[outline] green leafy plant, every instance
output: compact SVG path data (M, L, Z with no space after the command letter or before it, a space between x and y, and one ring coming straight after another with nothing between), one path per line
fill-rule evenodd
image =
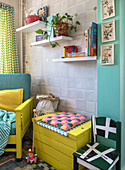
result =
M57 46L58 46L60 45L56 42L52 43L50 37L51 37L51 33L54 27L54 32L56 36L65 35L65 36L69 36L73 30L76 32L77 32L77 26L81 24L80 23L79 21L75 21L75 25L73 22L73 16L72 16L67 13L64 14L66 15L60 16L60 15L58 12L54 17L51 22L46 22L46 28L47 26L51 27L50 33L48 33L48 32L41 29L40 29L36 31L34 31L38 34L42 34L42 35L47 37L45 38L50 40L49 41L52 47L53 48Z

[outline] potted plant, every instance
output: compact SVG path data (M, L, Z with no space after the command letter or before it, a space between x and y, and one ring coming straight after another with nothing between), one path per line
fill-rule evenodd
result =
M77 26L81 24L80 23L79 21L76 21L74 25L73 20L73 16L72 16L67 13L64 14L66 15L60 16L60 15L58 12L53 18L51 22L46 22L46 26L47 26L51 27L51 31L52 33L53 27L54 29L55 36L69 36L74 29L75 33L77 30ZM53 48L57 46L58 46L60 45L56 42L52 43L50 39L51 33L50 34L49 35L47 31L42 31L44 30L40 29L36 31L34 31L38 34L42 34L43 36L48 34L48 36L46 36L46 39L49 39L49 41L52 47Z

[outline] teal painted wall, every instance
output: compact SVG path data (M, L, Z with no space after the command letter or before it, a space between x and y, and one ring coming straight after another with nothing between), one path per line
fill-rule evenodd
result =
M98 0L98 19L97 17L98 25L98 51L97 70L97 115L100 116L107 116L115 120L119 120L120 114L119 116L120 104L120 49L119 51L120 38L119 33L120 35L119 28L119 17L120 19L119 12L119 1L116 1L116 5L114 6L117 6L116 13L116 17L115 17L108 19L102 21L101 16L101 0ZM101 34L101 23L104 22L108 21L111 20L115 20L116 30L116 41L110 42L108 43L102 43ZM115 64L114 65L110 65L104 66L100 64L100 46L103 44L103 45L108 44L115 44L115 61L114 59Z
M125 168L125 0L120 0L120 120L122 123L122 150L121 148L122 152L121 160L122 164L122 169L124 170Z
M121 157L122 167L123 170L125 169L125 143L124 145L125 139L125 0L115 0L115 8L116 16L102 21L101 16L101 0L98 0L97 3L98 9L97 13L98 13L97 17L98 25L98 50L97 71L97 116L104 116L109 117L116 121L120 120L122 123L122 153ZM104 66L100 64L100 46L103 44L115 44L115 53L114 51L115 57L115 64L111 66ZM111 42L107 43L102 43L101 36L101 22L105 22L110 20L115 20L116 26L116 41Z

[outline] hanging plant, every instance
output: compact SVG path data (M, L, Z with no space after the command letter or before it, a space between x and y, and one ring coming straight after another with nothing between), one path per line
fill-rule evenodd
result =
M54 27L54 30L55 36L69 36L73 30L76 32L77 32L77 26L81 24L80 23L79 21L76 21L74 25L73 20L73 16L72 16L67 13L64 13L66 14L62 16L61 17L59 13L57 13L52 20L51 23L47 21L46 24L46 28L47 26L51 27L50 34L48 34L48 32L41 29L40 29L36 31L34 31L38 34L43 34L41 35L46 36L46 39L49 39L50 44L52 47L53 48L60 45L59 44L59 43L56 42L52 43L50 37L51 37L51 33ZM75 16L77 16L76 14Z

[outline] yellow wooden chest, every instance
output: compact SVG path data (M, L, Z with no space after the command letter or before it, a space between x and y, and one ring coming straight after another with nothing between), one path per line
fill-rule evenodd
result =
M87 122L84 124L68 132L68 137L62 136L62 135L55 132L39 125L37 125L37 121L38 121L47 115L43 115L45 116L42 116L35 118L35 134L34 132L35 140L35 145L37 156L48 163L54 167L59 170L72 170L73 168L73 153L85 145L90 142L91 138L91 121ZM51 115L56 113L51 113L53 114L48 114Z

